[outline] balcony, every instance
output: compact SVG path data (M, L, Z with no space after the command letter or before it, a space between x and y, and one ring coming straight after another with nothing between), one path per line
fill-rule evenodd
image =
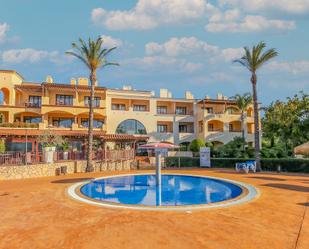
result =
M12 123L2 123L1 122L0 127L15 128L32 128L37 129L39 127L39 123L35 123L21 122L14 122Z
M28 108L40 108L41 107L41 103L37 103L28 102L24 103L25 107Z

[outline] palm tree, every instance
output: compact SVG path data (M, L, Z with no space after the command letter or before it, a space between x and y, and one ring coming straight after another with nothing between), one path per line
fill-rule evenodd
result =
M107 48L103 48L103 39L100 37L95 40L89 38L87 44L81 37L78 44L73 41L72 46L73 51L67 51L66 54L71 55L77 58L83 62L90 71L90 75L89 77L91 85L91 90L89 104L89 112L88 135L87 162L86 172L90 172L93 171L92 158L93 136L93 107L95 88L97 84L97 76L96 74L98 69L103 68L107 66L114 65L120 65L117 63L112 63L107 61L107 55L117 47Z
M257 171L261 171L260 156L260 137L259 135L260 131L258 103L257 92L257 70L260 68L267 62L278 55L278 52L273 48L269 49L265 51L266 45L264 42L260 42L260 43L250 49L248 47L244 47L244 55L239 59L233 61L239 63L250 71L251 75L251 80L253 92L254 117L255 135L254 133L255 143L255 155L256 161Z
M245 115L244 115L247 110L249 106L252 102L252 96L250 93L246 93L242 95L238 94L237 94L231 98L236 101L237 108L240 110L241 114L241 124L242 138L245 144L245 134L244 123Z

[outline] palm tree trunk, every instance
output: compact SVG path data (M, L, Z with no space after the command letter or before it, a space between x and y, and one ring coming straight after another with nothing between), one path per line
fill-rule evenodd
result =
M243 150L245 150L245 142L246 144L245 137L244 122L244 111L241 111L241 128L243 143Z
M89 105L89 113L88 132L88 140L87 159L87 163L86 172L92 172L94 168L93 167L92 157L93 143L93 115L94 117L93 110L94 94L95 90L96 76L96 71L91 71L90 76L91 85L91 89Z
M259 134L260 130L258 105L257 91L256 87L257 81L257 77L255 73L253 73L251 79L252 86L253 90L253 96L254 114L254 124L255 130L254 134L255 150L256 168L257 171L261 171L260 152L260 138Z

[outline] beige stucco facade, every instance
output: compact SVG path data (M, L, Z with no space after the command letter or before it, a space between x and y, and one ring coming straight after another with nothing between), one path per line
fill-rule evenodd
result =
M108 89L101 87L97 87L95 92L96 104L94 111L94 118L102 126L94 128L108 134L123 133L127 132L134 135L149 137L149 141L167 141L178 144L188 143L197 137L217 144L227 143L237 136L241 136L241 116L234 102L219 94L215 99L206 98L202 100L195 99L190 92L186 92L184 98L173 98L171 93L165 89L161 89L158 97L152 91L142 91L134 90L126 85L123 89ZM26 82L16 71L0 70L0 86L3 96L3 100L0 106L1 126L8 126L2 124L13 124L18 122L21 127L26 122L35 121L32 128L40 130L48 129L52 130L75 131L86 131L85 122L88 118L88 107L86 99L90 94L87 78L72 79L68 84L55 84L49 75L44 83L34 83ZM253 142L253 131L254 133L252 107L249 107L246 113L244 127L247 142ZM131 130L126 131L125 120L129 120L127 124Z

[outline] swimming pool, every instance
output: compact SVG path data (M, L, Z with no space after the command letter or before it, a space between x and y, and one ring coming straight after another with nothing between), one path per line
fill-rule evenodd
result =
M225 179L210 177L176 174L162 174L161 184L157 186L155 174L138 174L136 175L121 175L96 179L86 183L82 183L74 185L69 190L70 195L77 199L90 203L106 206L110 206L132 208L172 208L195 208L200 207L228 205L231 201L237 203L254 197L258 193L252 186Z

